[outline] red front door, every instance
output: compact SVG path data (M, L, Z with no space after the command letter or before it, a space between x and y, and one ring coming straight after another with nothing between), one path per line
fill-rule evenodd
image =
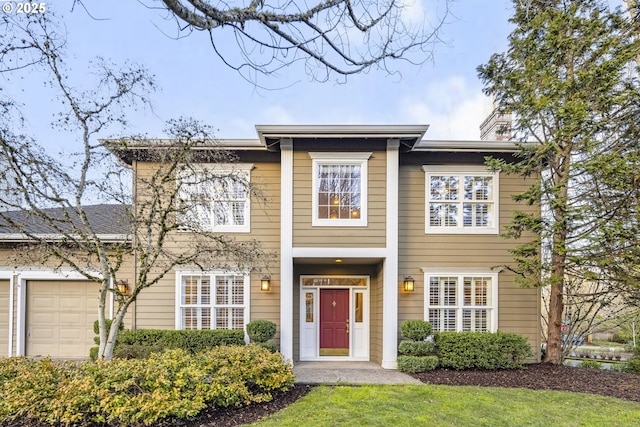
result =
M349 356L349 289L320 289L320 356Z

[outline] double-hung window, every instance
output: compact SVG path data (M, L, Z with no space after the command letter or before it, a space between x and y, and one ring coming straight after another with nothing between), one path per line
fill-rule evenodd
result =
M447 270L441 272L425 273L426 290L425 295L425 319L431 323L435 331L464 331L495 332L497 328L497 288L498 274L494 272Z
M251 165L243 164L233 165L204 165L198 168L182 172L180 197L182 205L182 221L187 224L187 228L195 227L203 231L234 232L250 232L250 197L249 186Z
M426 190L426 233L456 233L497 234L499 229L498 220L498 173L489 171L483 166L452 167L446 166L423 166L426 178L425 186Z
M178 274L178 301L176 325L176 329L243 329L248 321L249 311L248 297L249 293L249 276L240 274L204 274L200 273L188 274Z
M312 226L367 226L367 200L368 160L373 153L323 153L313 152L309 154L312 159L313 166L312 191Z

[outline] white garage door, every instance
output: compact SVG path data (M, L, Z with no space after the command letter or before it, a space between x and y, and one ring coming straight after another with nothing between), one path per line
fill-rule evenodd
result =
M93 323L97 319L98 307L98 283L84 281L28 281L27 288L26 339L26 356L49 356L57 358L87 358L91 347L95 345L93 339L95 335L93 331Z
M0 357L8 355L9 323L9 287L10 283L9 280L0 280Z

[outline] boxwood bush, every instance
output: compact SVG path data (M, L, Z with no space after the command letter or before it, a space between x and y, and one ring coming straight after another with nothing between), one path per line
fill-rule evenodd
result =
M495 333L475 332L440 332L435 334L436 349L441 367L459 370L470 369L483 369L487 370L506 369L516 369L524 367L525 358L533 356L531 348L524 337L516 334L499 332Z
M294 378L291 367L281 356L256 345L242 346L220 346L194 356L185 350L172 350L151 355L148 360L133 360L115 359L109 362L55 362L49 359L37 361L21 358L0 359L0 425L17 425L41 423L78 426L101 425L133 426L150 425L162 420L185 419L195 416L207 406L214 405L223 407L244 405L254 402L271 401L273 391L286 390L293 384Z
M432 326L429 321L419 320L406 320L401 325L401 332L402 336L409 340L418 341L425 341L428 337L432 335Z
M189 353L194 354L219 346L228 345L244 345L244 332L240 330L171 330L139 329L137 330L125 330L119 333L114 351L114 357L127 359L138 358L147 358L150 354L170 349L183 349Z
M434 350L435 343L431 341L401 341L399 344L398 352L400 355L417 356L426 356L431 354Z
M438 357L434 355L430 356L418 356L402 355L398 356L397 363L397 368L400 372L411 373L417 373L430 371L435 369L438 365Z
M276 325L274 322L266 320L253 320L246 325L247 334L252 342L257 343L265 343L270 340L274 338L276 334Z

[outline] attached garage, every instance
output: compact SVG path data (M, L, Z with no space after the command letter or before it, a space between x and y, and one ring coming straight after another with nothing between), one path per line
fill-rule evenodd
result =
M33 357L39 357L50 356L56 358L88 358L90 348L95 345L93 339L95 335L93 331L93 323L97 319L98 307L98 294L99 286L94 282L75 280L28 280L26 285L25 338L25 355Z
M8 280L0 279L0 357L8 355L9 335L10 295L10 281Z

